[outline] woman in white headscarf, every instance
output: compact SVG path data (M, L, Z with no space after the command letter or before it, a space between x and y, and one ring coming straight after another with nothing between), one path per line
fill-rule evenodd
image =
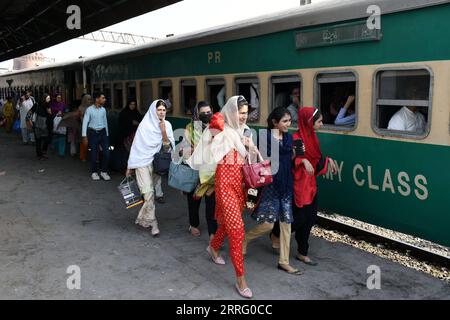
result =
M167 106L163 100L155 100L151 105L147 113L144 117L138 128L132 145L128 162L128 169L126 175L131 176L133 168L136 172L137 182L145 201L136 220L136 224L138 224L145 228L151 227L153 236L159 235L158 225L155 213L154 194L154 185L153 162L155 154L162 150L167 151L175 147L175 143L172 126L169 122L165 120L167 110Z
M248 117L248 103L243 96L235 96L229 99L219 114L214 115L209 127L204 133L192 156L187 162L193 169L215 172L216 211L215 215L219 226L207 249L212 261L217 264L223 265L225 262L218 252L223 244L225 237L228 237L230 246L230 254L235 270L237 279L236 288L240 295L247 298L252 298L252 292L247 285L244 274L244 261L242 247L245 233L242 215L244 207L245 196L243 188L243 179L242 166L248 153L246 147L254 148L250 138L244 136L244 131L249 130L245 123Z

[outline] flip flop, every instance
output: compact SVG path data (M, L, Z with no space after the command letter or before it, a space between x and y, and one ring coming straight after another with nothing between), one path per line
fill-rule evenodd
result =
M278 265L278 269L287 273L293 275L299 276L303 274L300 270L293 268L294 269L290 271L284 268L279 264Z
M235 284L235 287L238 292L241 296L245 298L250 299L253 297L253 294L250 288L248 288L248 287L242 290L239 288L238 284Z

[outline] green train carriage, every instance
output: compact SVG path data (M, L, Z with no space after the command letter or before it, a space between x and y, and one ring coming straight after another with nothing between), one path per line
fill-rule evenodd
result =
M83 84L91 90L103 90L110 101L113 110L122 108L128 96L136 96L143 112L154 98L171 98L174 107L169 119L176 128L184 127L191 117L187 113L193 101L211 100L215 108L219 108L219 93L224 91L226 97L242 93L259 106L257 115L251 125L256 128L264 127L266 118L274 106L288 103L289 90L297 86L300 90L301 104L318 106L326 116L330 113L330 95L343 90L353 90L356 97L356 122L354 126L344 127L327 123L319 135L323 152L336 160L340 171L335 176L328 174L319 180L320 208L373 224L421 237L450 247L450 207L449 202L450 170L446 167L450 162L450 39L446 34L450 27L450 1L399 0L395 1L342 1L338 4L317 5L186 36L170 38L141 47L84 60L82 68L87 75ZM404 105L413 105L419 108L426 119L426 131L419 133L396 132L386 129L391 116ZM381 10L381 30L372 30L367 27L368 7L376 4ZM413 88L419 93L413 99L407 94Z

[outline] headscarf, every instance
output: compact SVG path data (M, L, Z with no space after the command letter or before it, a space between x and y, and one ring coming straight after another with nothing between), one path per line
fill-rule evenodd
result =
M322 159L322 155L318 139L314 129L314 119L315 113L319 111L312 107L304 107L299 110L298 125L298 130L294 135L294 140L302 139L305 147L305 153L304 157L297 157L295 160L295 169L293 170L294 178L294 199L297 207L301 208L312 203L317 193L317 184L316 177L319 173L317 169L319 161ZM315 171L315 175L309 175L304 167L301 163L304 158L308 159ZM324 166L326 169L327 163L326 161Z
M135 131L137 126L134 125L133 122L134 121L140 122L141 121L143 117L142 116L137 109L137 107L133 110L130 109L129 104L120 112L119 117L119 131L120 129L119 138L120 142L122 142L124 138L125 138L130 135Z
M79 105L78 112L82 113L83 115L86 110L91 104L91 96L87 94L82 97L80 107Z
M192 121L187 125L186 129L187 131L185 135L188 141L187 142L192 146L196 146L198 143L201 137L204 130L208 125L209 124L201 124L201 128L203 130L200 130L200 125L197 123L201 122L200 118L199 107L200 102L198 102L192 111Z
M243 157L245 157L247 153L246 149L242 142L244 130L249 127L239 124L239 114L237 102L238 100L238 95L230 98L220 112L224 120L224 124L223 131L217 133L217 130L212 129L211 127L205 130L200 140L198 145L195 149L193 154L186 162L192 168L200 171L200 176L202 176L202 171L210 172L215 172L217 165L228 153L234 149Z
M318 112L318 109L311 107L304 107L299 109L298 126L298 130L294 136L295 140L299 138L303 141L305 148L305 156L311 163L315 169L322 156L322 155L318 138L314 129L314 117L316 112Z
M54 100L51 105L52 115L56 115L57 113L61 111L63 114L64 112L65 105L63 99L62 101L62 96L61 94L57 94L55 95L54 96ZM59 96L61 96L61 102L57 102L56 99Z
M141 122L136 133L131 149L128 164L128 169L133 169L146 167L153 163L154 155L160 151L162 147L162 135L159 123L160 123L156 106L158 102L164 100L155 100L150 106L148 111ZM171 124L168 121L164 120L166 125L166 133L173 149L175 148L175 141Z

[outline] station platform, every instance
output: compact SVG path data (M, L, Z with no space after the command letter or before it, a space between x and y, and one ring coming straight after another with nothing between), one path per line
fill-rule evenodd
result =
M139 208L125 209L117 187L124 176L112 173L112 182L90 180L89 165L69 156L62 158L50 151L48 161L37 161L33 146L24 146L19 136L0 132L0 299L158 299L185 300L208 299L241 299L234 289L234 272L226 246L222 252L228 265L222 266L213 265L205 251L208 241L202 205L201 218L202 237L193 238L188 231L187 203L184 196L163 183L166 203L156 205L161 234L158 238L153 238L149 231L136 226L134 222ZM276 300L338 299L450 299L450 284L344 244L333 243L317 238L311 238L310 254L320 264L314 267L305 265L294 259L295 241L291 244L291 264L304 272L298 277L277 270L278 255L272 251L268 236L250 243L245 261L247 280L254 294L254 299ZM69 290L66 283L69 276L67 268L73 265L79 266L81 271L81 290ZM377 265L381 272L381 289L369 290L366 284L368 278L367 267ZM246 228L256 223L245 214Z

